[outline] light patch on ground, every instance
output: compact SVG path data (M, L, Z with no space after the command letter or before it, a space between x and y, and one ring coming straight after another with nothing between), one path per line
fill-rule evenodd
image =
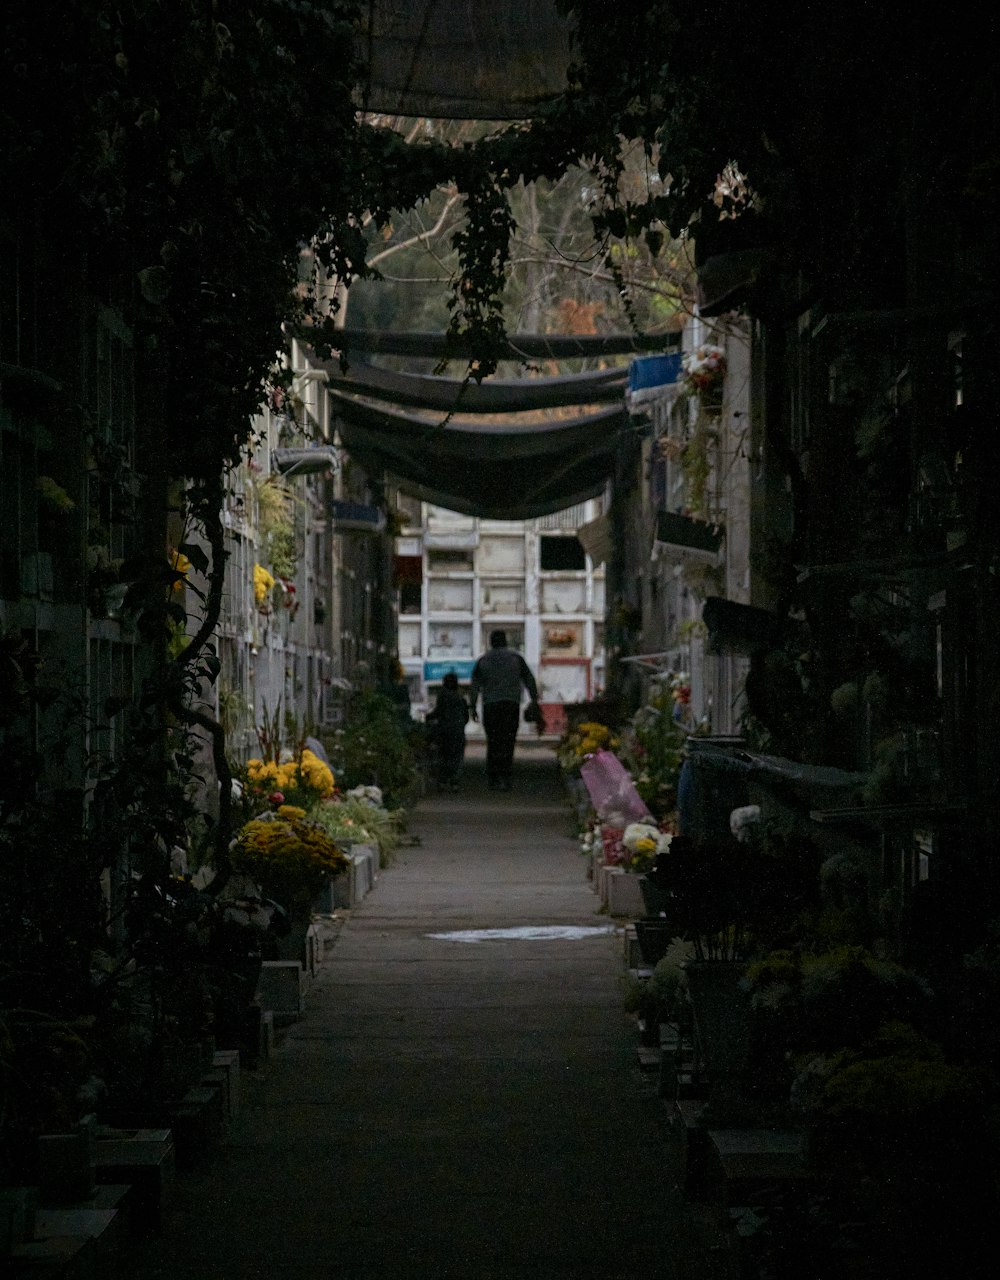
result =
M477 943L499 940L576 940L614 932L614 924L596 926L527 926L472 930L463 930L429 934L428 937L437 940L467 943Z

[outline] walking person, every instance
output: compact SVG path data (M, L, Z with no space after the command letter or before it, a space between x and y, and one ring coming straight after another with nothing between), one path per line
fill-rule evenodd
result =
M426 716L426 720L433 723L438 762L438 783L442 790L459 791L458 781L464 757L465 745L465 727L470 717L469 707L459 688L458 677L454 671L449 671L443 678L441 691L437 695L435 706Z
M490 649L479 658L473 670L470 689L471 718L477 721L477 701L482 698L482 721L487 741L487 779L491 789L511 790L514 747L519 723L522 689L527 691L533 711L537 708L538 692L535 679L523 656L507 647L506 633L502 630L493 630L490 635Z

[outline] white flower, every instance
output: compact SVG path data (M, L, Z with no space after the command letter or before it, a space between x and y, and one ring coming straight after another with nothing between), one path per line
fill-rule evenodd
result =
M381 789L373 785L361 785L350 790L345 794L349 797L376 808L382 808L383 797Z
M620 843L631 852L636 852L638 844L643 841L650 840L657 846L660 833L656 827L648 823L642 822L630 823L625 829Z
M658 855L668 853L673 839L673 835L669 833L660 833L658 837L656 851Z

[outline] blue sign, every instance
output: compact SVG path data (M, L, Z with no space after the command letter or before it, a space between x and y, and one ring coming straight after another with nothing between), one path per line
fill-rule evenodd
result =
M668 354L637 357L631 361L629 368L629 391L634 392L651 387L672 384L679 379L681 371L681 353L670 353Z
M343 500L334 500L330 502L329 508L335 530L342 531L381 532L385 526L385 514L379 507L369 504L365 504Z
M448 672L454 672L460 681L468 681L471 677L475 663L475 659L457 659L451 660L425 661L424 666L424 681L429 682L440 682Z

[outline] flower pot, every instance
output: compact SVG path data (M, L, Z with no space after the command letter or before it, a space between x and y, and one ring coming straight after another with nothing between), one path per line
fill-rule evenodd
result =
M618 867L607 868L607 897L608 915L615 916L637 917L644 914L644 907L640 885L644 877L636 873L627 871Z
M709 1080L714 1083L742 1075L748 1069L751 1034L751 996L739 984L746 965L738 961L697 961L689 964L686 968L697 1045Z
M640 887L645 913L649 917L657 917L667 910L668 897L665 891L648 875L643 875Z
M679 930L666 919L636 919L635 924L636 935L641 956L646 965L653 967L663 958L674 938L678 936Z

